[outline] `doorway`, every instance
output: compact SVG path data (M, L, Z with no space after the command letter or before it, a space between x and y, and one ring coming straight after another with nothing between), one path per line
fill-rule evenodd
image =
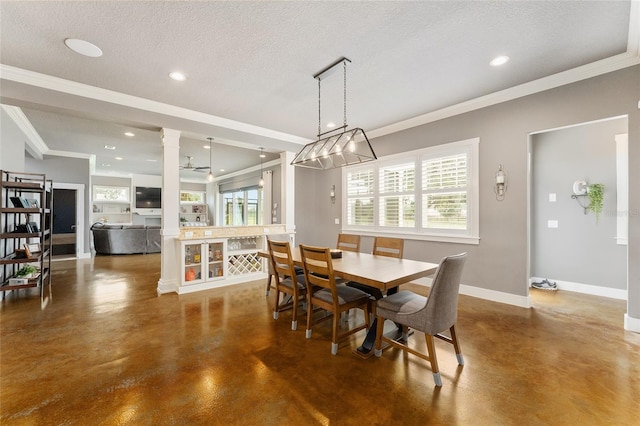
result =
M628 187L621 186L628 178L628 168L622 167L629 160L621 154L618 136L628 133L628 120L626 116L622 116L532 133L529 138L528 276L531 283L548 281L557 285L557 289L627 300L627 259L626 228L621 227L621 216L629 211L618 203L628 195ZM587 194L577 197L575 191L575 182L604 185L604 207L597 216L590 208Z
M72 258L78 258L79 254L83 252L83 244L84 234L82 226L84 222L83 215L84 185L74 184L54 183L53 192L53 216L52 239L52 256L54 260L58 260Z

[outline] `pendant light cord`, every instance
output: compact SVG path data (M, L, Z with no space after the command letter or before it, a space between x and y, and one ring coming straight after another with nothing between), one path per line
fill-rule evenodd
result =
M318 83L318 139L320 138L321 132L321 79L317 77Z
M343 81L344 87L344 94L343 98L344 102L344 120L343 124L345 130L347 127L347 81L346 83L347 75L347 60L343 61L344 71Z

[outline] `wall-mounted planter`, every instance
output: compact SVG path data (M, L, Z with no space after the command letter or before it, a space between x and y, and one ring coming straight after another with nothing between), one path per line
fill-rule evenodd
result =
M587 184L587 182L583 180L574 181L573 188L574 193L571 197L572 199L576 199L580 205L584 210L584 215L591 211L596 215L596 222L598 222L603 208L604 184ZM589 200L589 204L585 205L581 202L581 198L586 198Z

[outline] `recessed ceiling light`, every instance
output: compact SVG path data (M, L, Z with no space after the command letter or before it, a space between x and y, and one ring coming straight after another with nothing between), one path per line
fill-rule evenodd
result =
M204 145L203 148L206 149L210 149L210 146L208 145Z
M111 145L104 145L104 148L110 150L115 150L116 148L115 146Z
M186 80L186 76L183 73L179 72L171 72L169 75L170 78L177 81L184 81Z
M220 169L220 172L224 172L226 170L224 169Z
M336 124L332 122L328 122L326 125L327 128L333 128L337 125Z
M499 66L503 65L508 62L510 58L507 56L503 56L505 55L501 56L498 56L491 61L490 64L492 66Z
M134 137L135 135L134 133L130 132L125 132L124 135L130 137Z
M101 166L106 167L110 167L111 165L107 163L102 163Z
M157 160L155 159L148 159L145 161L152 162L157 162Z
M116 160L123 160L123 157L115 157Z
M68 38L64 40L65 45L70 49L79 54L90 57L101 57L103 53L100 48L91 43L84 40L72 38Z

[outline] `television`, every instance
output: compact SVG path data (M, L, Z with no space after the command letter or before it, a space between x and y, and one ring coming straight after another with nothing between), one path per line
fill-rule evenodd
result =
M138 185L135 189L135 204L137 209L144 208L161 208L161 188L151 187L138 187Z

